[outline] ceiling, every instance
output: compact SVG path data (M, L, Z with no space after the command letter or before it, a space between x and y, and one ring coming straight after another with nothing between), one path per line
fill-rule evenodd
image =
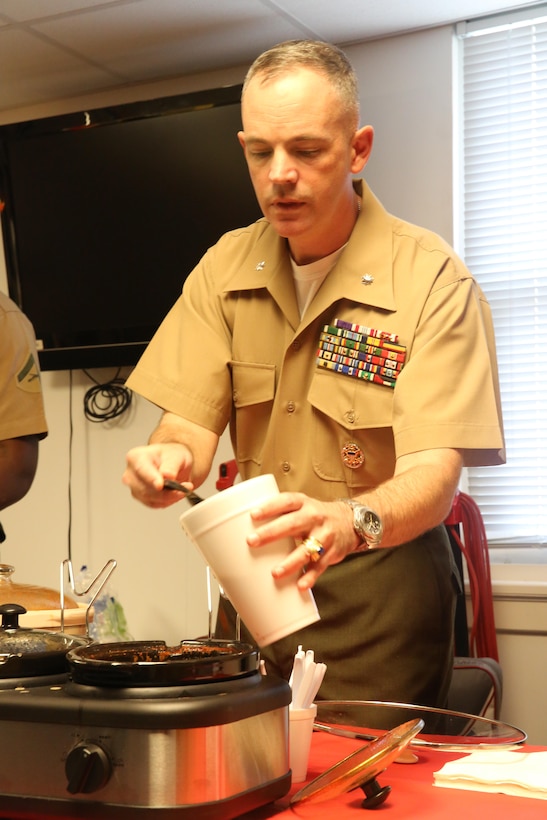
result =
M538 4L525 0L364 0L46 0L0 0L0 113L102 91L116 89L213 70L247 65L263 50L277 42L295 38L316 38L343 45L444 24L518 7Z

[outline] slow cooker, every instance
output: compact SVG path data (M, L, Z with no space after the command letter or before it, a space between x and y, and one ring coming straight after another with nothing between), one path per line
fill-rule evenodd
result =
M292 695L286 681L260 673L258 650L245 642L208 640L184 641L171 648L164 641L93 644L81 641L67 648L56 671L33 676L27 666L24 678L5 678L0 689L0 815L11 818L48 818L117 820L147 818L228 820L284 796L290 790L291 776L288 761L288 708Z

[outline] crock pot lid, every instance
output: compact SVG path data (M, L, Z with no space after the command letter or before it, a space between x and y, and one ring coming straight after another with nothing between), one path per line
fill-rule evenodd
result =
M42 630L26 628L19 626L19 617L28 611L22 605L15 603L6 603L0 605L1 622L0 627L0 655L5 656L12 654L23 655L38 653L57 652L66 652L71 648L82 643L80 639L60 633L50 632Z

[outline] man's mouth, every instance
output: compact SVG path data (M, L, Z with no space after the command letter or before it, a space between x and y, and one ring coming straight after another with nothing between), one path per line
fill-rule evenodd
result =
M273 208L280 211L287 212L295 211L301 208L304 203L300 201L288 200L278 200L272 203Z

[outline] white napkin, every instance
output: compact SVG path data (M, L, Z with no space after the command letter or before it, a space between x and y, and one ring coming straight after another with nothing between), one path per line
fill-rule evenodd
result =
M547 800L547 752L529 752L494 750L477 750L462 758L448 762L438 771L434 773L434 784L443 787L501 793L509 795L537 798Z

